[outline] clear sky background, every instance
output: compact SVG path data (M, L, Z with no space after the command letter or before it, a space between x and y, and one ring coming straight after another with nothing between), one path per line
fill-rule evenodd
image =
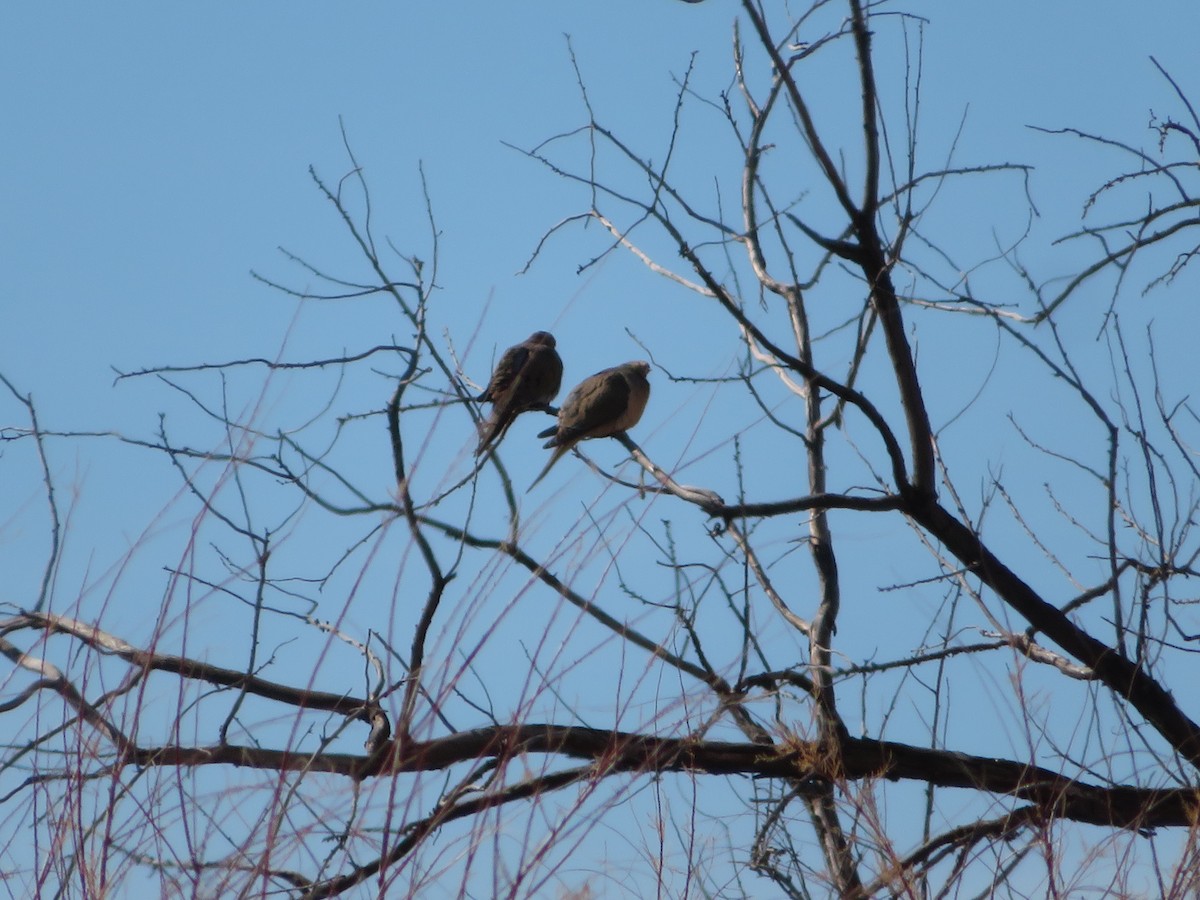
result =
M554 330L567 361L568 384L604 366L646 355L624 330L630 328L666 367L705 377L729 372L734 348L705 336L713 314L624 256L577 272L604 244L594 232L558 234L523 273L541 237L562 217L584 210L587 195L505 144L528 148L587 121L564 35L569 35L597 117L653 160L665 155L679 79L696 52L693 88L709 98L730 85L730 27L738 7L726 0L691 5L663 0L516 3L258 3L237 5L4 3L0 21L0 371L38 402L43 427L152 434L170 391L144 381L114 383L114 371L250 357L322 358L411 337L385 299L303 306L250 278L252 270L299 287L321 287L277 252L281 246L336 274L366 278L359 256L307 173L311 164L331 184L349 170L341 126L371 183L377 229L404 251L424 255L429 245L418 167L422 166L441 238L434 330L451 334L475 380L485 380L493 354L538 328ZM1066 3L914 3L903 8L926 17L922 111L927 168L943 163L959 130L955 164L1027 163L1036 167L1030 186L1040 212L1024 262L1044 277L1072 272L1083 255L1047 249L1045 239L1076 229L1086 194L1127 165L1123 159L1026 126L1073 127L1154 149L1151 111L1176 112L1175 97L1149 59L1152 54L1195 99L1200 93L1200 8L1195 1ZM72 554L58 578L79 594L110 589L109 570L179 487L171 472L149 473L139 458L77 443L55 451L56 476L78 496ZM1019 235L1027 223L1022 186L1012 179L980 183L937 214L975 259ZM38 484L0 483L0 557L11 576L0 599L23 607L36 592L41 568L18 564L45 552ZM690 422L709 402L705 390L655 377L655 394L636 437L659 462L688 462L724 438L704 435L689 445ZM944 422L975 395L993 361L973 348L937 345L934 325L922 345L933 414ZM106 621L131 636L156 613L162 585L124 581ZM854 142L858 95L834 84L809 86L829 127ZM1147 320L1171 298L1165 347L1196 333L1200 313L1161 291L1145 298ZM953 434L954 448L968 458L1014 438L979 431ZM574 460L563 460L542 499L589 477ZM540 450L509 462L522 489L542 463ZM0 396L0 425L21 424L22 410ZM703 184L705 156L692 153L682 175ZM851 624L842 636L863 653L879 635L856 635ZM1067 326L1094 330L1097 319L1083 312ZM728 146L712 157L729 180ZM1055 414L1051 406L1026 411L1035 421ZM370 610L355 610L351 620L370 625ZM619 458L616 447L596 451L608 463ZM295 385L280 404L305 400ZM720 413L707 425L719 436Z

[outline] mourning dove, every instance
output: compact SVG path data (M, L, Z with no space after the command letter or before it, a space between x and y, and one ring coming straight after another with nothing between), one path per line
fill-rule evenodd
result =
M557 394L561 385L563 364L555 348L556 340L549 332L537 331L521 343L509 348L501 357L486 389L477 399L492 402L491 414L481 427L481 435L475 454L480 455L491 445L499 442L518 414L528 410L546 407Z
M650 371L649 362L635 361L601 371L587 378L571 391L559 411L557 425L540 433L537 437L551 437L543 446L555 450L545 467L530 486L536 485L562 456L582 440L610 436L626 431L639 421L649 398L650 386L647 377Z

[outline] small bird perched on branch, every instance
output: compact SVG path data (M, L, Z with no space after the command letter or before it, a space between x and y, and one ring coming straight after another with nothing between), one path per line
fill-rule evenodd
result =
M493 403L491 414L481 427L481 435L475 454L479 457L490 445L498 444L518 414L533 409L544 409L557 394L561 385L563 369L562 361L556 350L556 340L552 334L539 330L521 343L509 348L501 357L485 390L477 399Z
M543 446L555 449L550 460L531 485L530 489L540 481L560 458L582 440L617 435L634 426L641 418L650 394L650 386L647 378L651 367L646 361L634 361L601 371L587 378L571 391L559 411L557 425L540 433L537 437L551 437Z

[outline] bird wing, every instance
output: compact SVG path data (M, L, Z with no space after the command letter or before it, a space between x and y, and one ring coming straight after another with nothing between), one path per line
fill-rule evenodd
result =
M505 351L497 365L485 390L479 399L483 401L499 402L513 385L518 375L526 365L531 354L531 348L526 342L514 346Z
M586 438L607 436L621 430L617 427L629 408L630 386L623 374L615 369L608 369L590 377L575 388L560 412L557 433L554 439L555 445L569 445Z
M547 405L557 394L561 386L563 367L561 359L553 347L542 345L532 347L514 388L514 403L519 403L521 410L536 408Z
M492 444L501 439L521 409L517 402L517 395L522 385L522 372L528 368L534 347L527 341L507 349L497 364L486 390L480 396L480 401L489 401L493 404L491 414L481 427L481 434L475 453L478 457Z

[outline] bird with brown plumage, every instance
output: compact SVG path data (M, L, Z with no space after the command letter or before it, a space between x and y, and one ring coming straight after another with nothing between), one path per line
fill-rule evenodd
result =
M650 386L647 378L651 367L646 361L634 361L603 370L587 378L572 390L561 407L556 425L542 432L537 436L551 438L542 446L555 449L550 460L531 485L530 489L540 481L560 458L582 440L611 436L627 431L640 420L649 398Z
M556 350L556 340L552 334L539 330L521 343L507 349L501 357L486 388L477 400L493 404L491 414L481 426L481 435L474 455L479 456L491 446L498 444L517 416L523 412L536 409L546 409L560 389L563 370L562 360Z

